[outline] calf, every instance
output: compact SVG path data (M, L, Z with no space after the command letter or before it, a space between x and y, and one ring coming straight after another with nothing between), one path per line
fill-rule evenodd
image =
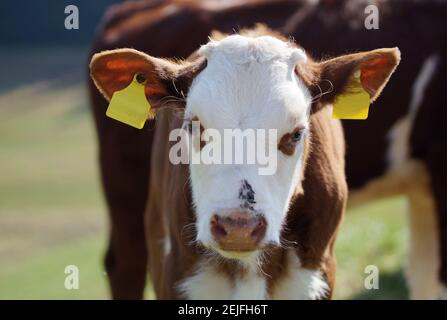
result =
M320 62L313 61L301 48L267 29L260 28L210 41L199 49L188 61L176 62L152 57L132 49L120 49L102 52L93 56L90 67L93 80L106 99L110 100L114 92L126 88L137 73L145 79L145 96L155 110L157 117L151 154L151 171L146 218L146 233L152 279L157 297L164 299L180 298L199 299L322 299L331 297L335 278L335 260L333 249L336 233L344 211L347 197L347 188L344 172L344 147L341 123L331 118L332 105L339 96L350 94L356 75L373 102L378 96L400 60L399 49L382 49L347 55ZM174 165L169 156L173 146L170 136L174 129L189 128L191 120L200 122L201 142L189 147L191 157L215 142L205 138L207 130L214 129L221 134L226 128L241 129L275 130L279 135L272 140L260 142L277 149L277 168L271 175L259 175L259 164L204 164ZM180 117L167 106L183 110L185 115ZM324 83L332 83L332 90L321 92ZM193 130L186 130L188 137Z
M348 50L368 49L398 44L406 57L395 80L371 111L368 121L362 123L347 121L343 123L347 141L347 179L351 191L350 204L354 205L391 195L404 194L409 196L410 256L407 271L407 278L411 298L433 298L439 296L439 282L446 284L447 248L445 221L447 216L443 202L445 191L443 161L445 117L443 88L447 85L443 76L447 59L445 47L446 31L445 23L446 5L438 1L412 1L390 0L382 2L372 1L300 1L252 0L219 5L215 2L197 1L189 3L172 0L159 1L133 1L114 7L108 12L92 52L124 46L131 46L155 55L185 57L205 40L212 27L227 31L262 21L276 28L286 24L283 33L294 35L313 56L342 54ZM111 219L111 236L106 258L106 266L114 298L140 298L143 292L146 261L142 222L150 172L148 157L154 130L138 132L105 117L106 102L94 87L90 86L99 139L101 171ZM364 30L364 8L371 3L379 7L380 28L376 30ZM151 41L147 41L147 34L151 34ZM369 152L364 152L366 144ZM296 10L296 15L289 18Z

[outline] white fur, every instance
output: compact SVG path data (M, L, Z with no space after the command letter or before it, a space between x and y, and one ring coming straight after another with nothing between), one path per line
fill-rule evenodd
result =
M193 276L190 277L183 281L178 287L178 291L186 298L192 300L225 300L230 298L233 292L233 285L225 275L219 273L215 270L214 266L202 263L198 268Z
M303 268L299 259L295 253L291 250L287 252L287 275L274 285L273 290L273 295L270 297L267 292L267 280L268 275L261 270L256 259L244 260L243 265L247 270L240 278L237 273L230 279L227 275L222 272L218 273L215 268L216 264L213 260L202 261L193 275L182 281L178 287L179 292L186 298L194 300L199 299L253 300L274 299L303 300L312 300L324 298L327 294L329 289L328 285L323 279L321 271Z
M230 299L239 300L262 300L267 299L267 286L265 277L261 276L259 273L251 271L241 279L236 280L233 293Z
M292 251L288 251L288 275L275 285L272 298L274 299L293 300L314 300L324 298L329 290L328 284L323 279L321 271L302 268L301 263L297 255Z
M266 278L259 274L257 267L256 260L251 260L250 263L244 264L248 271L240 278L231 279L223 273L218 273L215 268L216 264L213 260L201 262L194 275L182 281L178 287L179 291L188 299L195 300L199 299L234 300L242 300L246 299L253 300L261 300L267 298L266 282Z
M309 91L294 72L295 65L305 60L306 56L302 50L290 46L290 44L269 36L250 38L239 35L232 35L220 41L211 41L200 49L200 54L205 55L208 61L207 67L194 79L187 98L186 118L198 117L205 129L212 128L221 132L223 137L223 129L278 129L278 140L285 134L292 131L298 126L308 127L311 98ZM219 165L191 164L190 168L193 196L197 217L198 240L211 248L215 245L210 232L210 219L216 211L239 208L241 203L238 195L243 180L247 180L255 192L255 210L265 216L267 223L267 230L264 242L279 242L280 231L286 214L293 191L301 180L300 176L302 163L303 142L300 142L293 156L287 156L278 151L277 172L269 176L260 176L256 165ZM276 150L279 141L270 141ZM191 148L192 154L199 151Z

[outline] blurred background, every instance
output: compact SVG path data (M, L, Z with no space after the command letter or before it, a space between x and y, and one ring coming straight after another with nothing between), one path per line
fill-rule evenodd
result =
M107 0L83 1L47 0L43 1L1 0L0 5L0 242L0 299L109 299L109 291L102 261L107 239L108 225L107 215L99 179L96 151L96 138L86 90L88 52L105 7L120 1ZM342 226L337 243L338 274L335 299L389 299L408 298L403 273L407 240L404 198L394 198L349 211ZM380 290L364 290L365 267L372 264L380 268ZM64 286L65 275L64 270L67 265L77 265L80 271L80 286L78 290L67 290ZM72 4L79 8L80 20L79 30L65 30L65 7ZM146 298L153 297L149 285Z

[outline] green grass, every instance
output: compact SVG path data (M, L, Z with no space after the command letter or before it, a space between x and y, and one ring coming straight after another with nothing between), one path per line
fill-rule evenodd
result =
M0 299L73 299L108 298L106 277L103 272L102 261L107 229L105 208L102 199L96 164L95 139L92 120L87 108L86 95L81 85L64 87L55 89L51 83L38 83L0 96L0 115L3 119L0 132ZM77 265L80 275L80 290L68 290L64 288L65 270L66 265Z
M402 273L402 269L405 259L407 239L404 214L405 210L405 199L397 198L375 203L349 211L339 233L336 246L336 251L338 263L336 297L366 299L374 298L385 299L402 299L407 297L405 285ZM365 290L364 285L364 280L367 275L364 268L369 265L376 265L380 270L379 290Z
M39 83L0 96L0 116L2 120L0 133L0 299L105 299L109 297L106 277L103 271L102 260L107 232L107 218L100 188L96 163L96 143L93 126L82 85L55 88L49 83ZM402 271L406 251L405 204L404 199L392 199L349 211L339 234L337 245L338 271L335 297L339 299L390 299L407 297ZM80 273L80 290L66 290L64 286L64 270L67 265L77 265ZM380 290L364 290L365 268L369 265L376 265L380 271ZM149 289L147 297L153 296Z
M103 237L97 236L93 236L67 243L50 251L40 255L32 255L24 261L10 265L3 269L0 275L0 299L103 299L108 296L108 288L107 281L100 259L100 253L104 248L104 241ZM67 290L64 285L66 275L64 271L67 265L77 265L79 272L79 290Z

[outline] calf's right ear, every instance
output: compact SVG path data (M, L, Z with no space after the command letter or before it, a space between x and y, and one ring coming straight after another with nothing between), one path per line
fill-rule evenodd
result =
M176 78L181 67L180 65L164 59L155 58L134 49L116 49L95 54L91 59L90 68L90 74L96 86L106 99L109 101L114 93L127 87L133 80L136 75L145 81L145 96L153 107L157 107L157 102L163 97L176 94L175 89L172 93L172 83Z

